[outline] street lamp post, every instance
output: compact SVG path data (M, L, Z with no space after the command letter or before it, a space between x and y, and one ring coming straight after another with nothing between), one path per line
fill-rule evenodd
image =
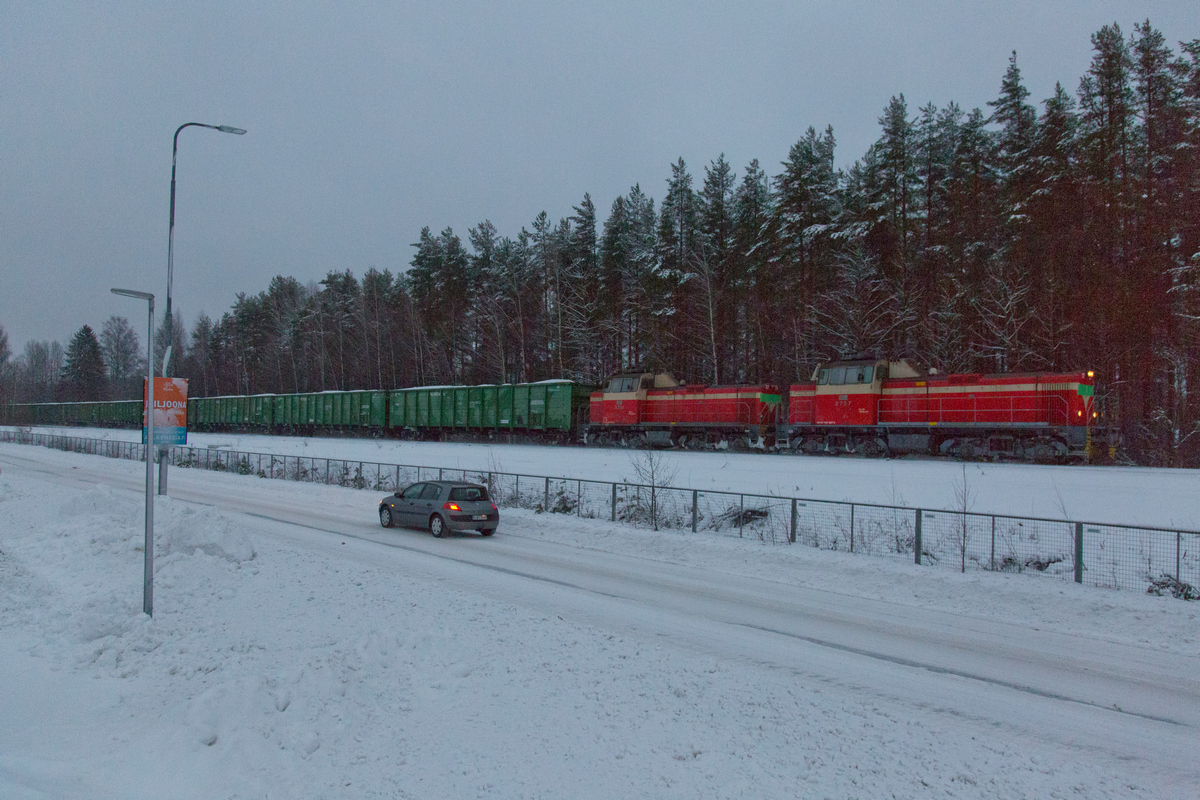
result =
M176 164L179 133L186 127L202 127L237 135L244 135L247 130L225 125L217 126L194 122L190 122L179 126L173 136L172 171L170 189L170 210L168 256L168 275L165 318L165 330L167 339L162 369L162 377L168 377L168 370L173 344L172 295L173 271L173 231L175 219ZM163 495L167 494L167 469L170 457L160 458L158 494ZM170 450L164 447L164 456Z
M150 293L113 288L111 293L148 301L148 346L145 415L146 440L145 447L146 474L145 501L144 583L143 588L143 612L152 617L153 597L153 511L154 507L153 480L154 429L153 420L153 400L154 295Z

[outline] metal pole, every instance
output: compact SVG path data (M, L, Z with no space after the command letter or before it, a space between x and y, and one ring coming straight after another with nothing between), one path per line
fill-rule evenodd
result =
M850 552L854 553L854 546L855 508L854 504L850 504Z
M1075 525L1075 537L1074 548L1075 552L1074 577L1076 583L1083 583L1083 523L1078 521Z
M697 490L692 490L692 509L691 530L693 533L697 533L698 502L698 494Z
M990 567L994 572L995 568L995 528L996 520L995 516L992 516L991 535L991 548Z
M154 294L113 288L111 293L146 300L148 304L148 336L147 379L144 405L146 482L145 491L145 525L143 593L143 612L152 617L153 607L153 518L154 504L153 481L154 429L153 361Z
M921 566L922 550L922 512L919 508L915 513L914 557L914 563Z
M146 421L146 479L143 607L144 613L152 617L153 611L153 525L154 497L152 489L153 480L154 424L153 346L154 303L152 295L148 301L149 308L148 339L148 370L145 413Z
M544 496L543 511L548 513L549 509L549 477L545 477L545 481Z
M789 536L789 542L794 544L796 541L798 517L798 501L794 498L791 503L791 518Z
M611 521L616 522L617 489L615 481L612 485L611 497L612 495L611 508Z
M171 181L170 186L170 205L166 304L164 326L167 339L162 368L163 378L168 376L173 344L172 294L173 276L173 231L175 219L176 174L178 139L180 132L187 127L203 127L226 133L241 135L245 134L246 130L225 125L216 126L194 122L190 122L177 127L173 139ZM167 460L160 460L159 494L165 495L167 491ZM152 363L149 369L152 375L153 367Z

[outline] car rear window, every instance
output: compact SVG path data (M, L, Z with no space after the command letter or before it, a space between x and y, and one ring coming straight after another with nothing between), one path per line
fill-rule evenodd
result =
M458 487L451 489L448 500L465 501L485 501L489 500L486 488L481 487Z

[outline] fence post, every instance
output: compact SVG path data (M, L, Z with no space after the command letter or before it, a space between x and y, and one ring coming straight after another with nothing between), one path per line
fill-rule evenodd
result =
M855 507L852 502L850 505L850 552L853 553L854 551L855 517Z
M743 537L744 515L744 494L740 494L739 497L740 506L739 507L738 525L739 533L739 537Z
M791 515L789 535L789 542L794 544L796 542L798 515L798 503L796 499L792 499L791 504Z
M578 514L581 518L583 516L582 511L582 506L581 487L582 481L578 479L577 484L577 508Z
M1180 569L1181 537L1181 533L1177 531L1176 538L1176 582L1180 582Z
M691 531L696 534L697 531L698 501L698 494L697 490L692 490L692 508Z
M994 515L992 516L991 535L991 547L990 566L991 570L995 571L995 529L996 519Z
M1078 521L1075 525L1075 537L1074 548L1075 552L1074 579L1076 583L1083 583L1083 523Z
M914 559L915 565L921 565L922 553L922 511L918 508L915 513Z
M548 513L549 509L549 477L545 477L543 511Z
M617 486L615 481L612 485L611 521L616 523Z

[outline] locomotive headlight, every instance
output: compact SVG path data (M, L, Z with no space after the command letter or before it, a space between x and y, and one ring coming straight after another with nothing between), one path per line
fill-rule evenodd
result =
M1098 413L1094 411L1092 413L1092 418L1094 419L1098 417Z
M1087 370L1087 377L1090 378L1094 378L1094 372L1093 370L1089 370L1088 372Z

